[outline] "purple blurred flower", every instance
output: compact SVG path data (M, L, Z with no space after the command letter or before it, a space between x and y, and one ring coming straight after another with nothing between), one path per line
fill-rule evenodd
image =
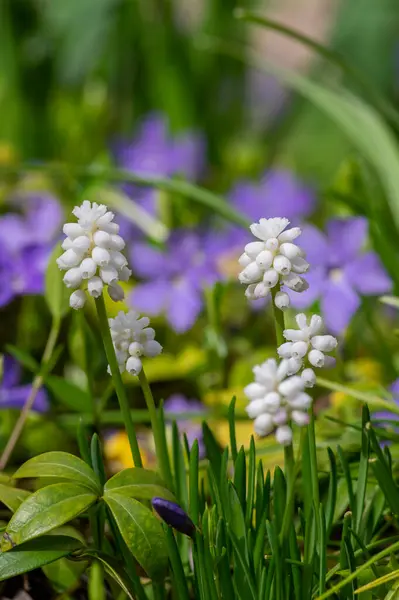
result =
M392 283L380 262L378 257L373 251L362 252L362 248L367 236L368 221L360 216L352 218L331 220L326 224L327 236L312 225L305 225L300 240L301 247L305 250L307 259L311 266L306 276L309 286L308 290L300 294L291 294L292 305L296 308L302 309L312 305L319 297L321 300L321 308L328 330L335 335L340 334L347 326L360 305L360 295L377 295L385 293L391 289Z
M312 213L315 203L315 196L312 189L300 182L291 172L282 170L275 170L266 172L258 184L248 180L243 180L237 183L230 193L230 199L233 205L253 222L258 221L263 217L268 218L281 216L297 222Z
M384 426L384 418L388 421L398 421L399 426L399 415L395 413L388 411L378 411L373 413L372 417L381 421L380 426ZM392 395L393 402L397 405L399 405L399 379L396 379L390 388ZM385 425L390 426L387 422Z
M172 527L178 531L192 538L195 533L195 528L194 524L188 515L178 504L159 497L154 497L151 502L154 509L160 517L164 520L166 524Z
M44 286L44 274L52 246L51 242L59 231L62 220L62 210L57 200L49 195L36 195L15 199L11 206L21 209L23 213L8 213L0 217L0 307L8 304L15 296L41 293Z
M187 399L183 394L174 394L165 401L164 406L165 412L178 414L194 412L195 413L203 413L205 418L205 410L203 404L198 400ZM183 421L177 421L179 431L186 434L190 449L196 438L199 445L199 455L202 459L205 455L205 448L203 440L202 429L201 424L188 420Z
M135 244L130 257L130 263L136 275L145 281L136 285L130 298L133 307L151 316L165 313L168 321L175 330L180 333L188 330L195 322L203 306L203 286L212 285L219 277L216 265L217 256L213 252L215 241L209 234L204 234L191 230L176 230L171 235L163 252L143 242L139 242Z
M32 389L32 384L17 385L20 379L21 370L19 365L11 356L5 355L3 367L3 378L0 384L0 409L8 408L21 409L25 403ZM46 393L44 389L40 388L36 396L33 409L44 413L48 408L48 401Z

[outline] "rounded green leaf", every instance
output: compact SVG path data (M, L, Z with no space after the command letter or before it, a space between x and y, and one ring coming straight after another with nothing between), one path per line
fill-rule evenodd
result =
M13 513L17 510L22 502L30 495L30 491L20 489L2 484L0 484L0 502L4 503Z
M0 543L1 550L6 551L15 546L42 535L69 521L81 513L97 500L97 496L86 487L71 483L56 483L43 488L32 494L22 503L11 519L7 526Z
M53 477L66 479L87 487L96 494L101 494L101 488L93 470L81 459L69 453L58 451L52 451L34 457L23 464L16 472L12 478L16 479L20 478Z
M69 311L69 304L70 290L68 290L63 282L63 274L60 270L55 260L64 252L62 251L61 244L57 244L50 258L45 277L45 298L49 309L54 319L60 319Z
M154 497L161 497L176 503L174 495L167 489L166 485L159 475L154 471L141 468L128 468L121 471L111 478L105 485L104 489L105 493L112 492L142 500L150 500Z
M0 581L28 572L53 562L59 559L67 556L73 552L82 548L82 544L78 540L64 536L45 536L39 539L30 541L10 550L9 552L0 553Z
M168 555L166 538L162 526L156 517L148 508L138 501L132 498L116 493L109 493L105 495L105 500L111 510L121 534L124 540L131 552L150 578L155 579L159 579L164 576L168 563Z

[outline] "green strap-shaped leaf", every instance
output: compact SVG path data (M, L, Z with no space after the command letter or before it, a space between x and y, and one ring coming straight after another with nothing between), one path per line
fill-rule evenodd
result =
M0 502L4 503L13 513L17 510L22 502L30 495L30 491L20 489L2 484L0 484Z
M109 493L105 495L105 500L111 510L121 534L124 540L131 552L150 578L155 579L159 579L164 576L168 562L168 555L166 539L164 532L160 523L151 511L140 502L132 498L127 497L117 493Z
M69 301L70 293L63 282L63 274L60 270L55 260L63 253L63 251L60 244L57 244L50 258L45 277L45 299L49 309L54 319L60 320L69 311Z
M106 494L110 492L142 500L150 500L154 497L160 497L171 501L176 502L174 495L167 489L166 485L159 475L153 471L141 468L128 468L121 471L111 478L105 485L104 490Z
M77 412L89 413L92 409L92 402L89 394L84 390L75 384L59 376L53 375L48 375L45 379L45 383L47 387L54 395L56 400L58 401L66 407Z
M34 457L23 464L14 475L13 478L53 477L66 479L87 487L96 494L101 494L101 488L93 470L81 459L69 453L58 451L52 451Z
M64 536L44 536L39 539L33 540L14 548L8 552L0 553L0 581L2 581L33 570L53 562L69 555L73 552L82 548L82 544L78 540Z
M9 550L14 546L45 534L69 521L81 513L97 500L97 496L86 487L68 482L69 483L58 483L47 486L30 495L20 506L11 519L7 526L0 543L0 547L3 552Z

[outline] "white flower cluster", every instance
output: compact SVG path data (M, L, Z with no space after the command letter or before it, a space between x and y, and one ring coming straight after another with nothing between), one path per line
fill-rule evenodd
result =
M338 343L336 338L331 335L321 335L324 325L322 317L318 315L313 315L310 320L309 325L306 315L302 313L296 316L296 321L299 329L288 329L284 330L283 334L287 342L282 344L278 349L279 356L289 361L291 373L296 373L303 367L306 360L314 367L320 368L333 366L336 363L334 358L324 354L334 350ZM316 380L316 376L312 368L309 367L302 370L301 376L305 383L306 387L313 387Z
M131 310L127 313L120 311L116 317L109 319L109 325L117 360L120 368L120 372L127 371L133 375L138 375L142 368L141 356L154 357L160 354L162 350L162 346L155 340L155 330L148 326L150 322L148 317L140 317L139 313ZM111 372L109 366L107 371Z
M260 436L266 436L274 430L277 442L283 445L289 445L292 441L292 430L289 422L293 422L300 426L306 425L310 419L307 412L313 400L304 390L305 384L304 380L298 376L289 376L289 360L282 360L278 365L275 359L268 359L262 364L254 367L253 372L256 380L247 386L243 391L250 401L246 408L249 417L255 419L254 424L255 432Z
M82 309L86 300L84 289L79 289L83 283L87 284L87 290L90 295L97 299L102 293L104 285L108 286L108 293L112 300L119 301L124 298L124 291L117 281L128 281L132 271L127 267L127 260L121 252L126 244L119 234L119 226L113 222L114 214L104 205L85 200L80 207L75 207L72 212L77 217L77 223L66 223L63 228L63 232L67 236L62 245L64 252L57 260L59 268L66 271L63 281L69 289L77 289L70 295L70 306L75 309Z
M244 253L239 257L239 262L243 269L239 275L240 282L247 285L246 295L250 300L268 297L271 289L278 285L287 287L297 292L304 292L308 287L308 283L300 276L308 270L309 266L300 247L292 242L301 234L301 229L297 227L286 229L290 222L287 218L262 218L259 222L251 225L250 229L254 236L260 240L246 244ZM289 307L290 303L289 295L280 289L275 296L275 304L279 309L284 310Z

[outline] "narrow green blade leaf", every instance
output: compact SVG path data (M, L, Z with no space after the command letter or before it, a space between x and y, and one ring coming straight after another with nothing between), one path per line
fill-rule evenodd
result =
M337 451L344 475L347 487L348 494L349 506L352 512L354 522L356 522L356 507L355 496L353 490L352 477L350 472L349 465L341 447L338 444Z
M7 344L6 347L7 352L13 356L17 361L27 369L35 373L39 371L40 367L39 363L28 353L22 350L11 344Z
M22 502L30 495L29 491L1 484L0 483L0 502L4 503L13 513L17 510Z
M82 544L77 539L64 536L49 535L33 540L27 542L7 552L0 553L0 581L2 581L44 566L69 555L73 552L82 548Z
M95 475L94 471L81 459L69 453L58 451L53 451L36 456L24 463L16 472L13 476L14 479L23 478L46 477L67 479L80 484L89 488L96 494L101 494L101 487L98 480Z
M326 538L329 539L331 532L334 519L337 495L337 470L335 456L330 447L327 448L330 465L330 469L329 484L327 501L325 510L326 528Z
M164 532L160 523L154 515L148 508L138 501L114 492L109 492L105 497L105 501L111 510L121 534L129 549L150 578L156 580L162 578L165 574L168 563L168 551L166 539Z
M189 462L190 460L189 469L189 513L194 525L198 526L199 522L199 493L198 489L199 465L199 451L198 440L195 440L190 451Z
M248 473L247 492L246 515L246 521L247 527L251 527L252 521L253 507L255 492L255 481L256 459L256 454L254 438L255 437L251 436L250 445L249 457L248 464Z
M20 506L14 514L7 526L6 531L0 543L1 550L5 551L10 549L14 546L43 535L76 517L96 501L97 496L86 487L68 482L49 485L30 495Z
M361 448L361 452L358 473L358 477L356 489L356 514L354 530L359 535L364 511L364 507L366 495L369 460L370 445L368 436L366 430L367 425L370 421L370 416L369 411L366 405L364 404L362 414L362 429Z
M229 537L230 537L237 561L243 571L245 575L248 594L251 600L256 600L256 590L248 564L246 560L239 541L232 530L228 529Z
M62 377L54 375L48 375L45 379L46 386L60 403L66 407L76 412L89 413L92 411L92 402L90 396L90 394L78 386Z
M142 468L128 468L121 471L108 480L104 487L105 494L116 493L125 496L142 500L150 500L155 497L161 497L176 503L176 498L167 488L165 483L160 476L156 472Z
M229 426L230 444L231 451L233 463L235 463L237 456L237 447L235 427L235 411L236 397L234 396L231 401L229 406L228 413Z
M241 503L244 512L246 508L246 458L245 451L242 445L235 460L234 471L234 485Z
M57 244L50 258L45 277L45 299L53 318L58 320L62 319L69 310L69 304L70 290L68 290L63 282L63 274L60 270L55 260L64 252L62 251L61 244Z

